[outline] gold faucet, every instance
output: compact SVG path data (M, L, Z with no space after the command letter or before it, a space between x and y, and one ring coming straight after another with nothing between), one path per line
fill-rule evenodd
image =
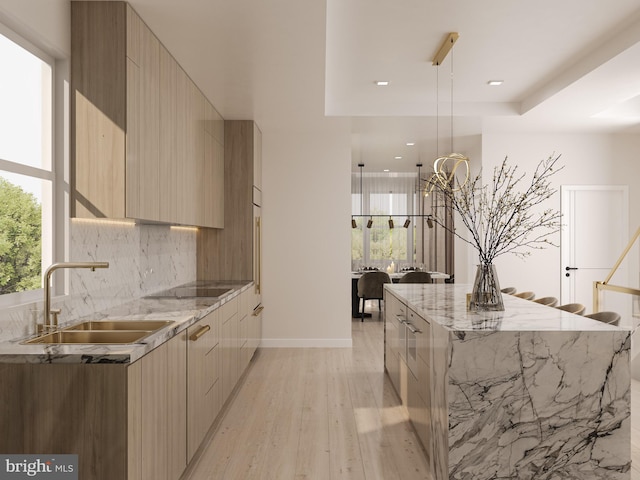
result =
M56 329L58 324L58 314L62 311L59 309L51 309L51 288L50 283L52 274L56 270L64 268L87 268L94 272L96 268L109 268L109 262L62 262L60 263L55 263L48 267L44 275L44 319L42 324L38 324L38 333L52 331Z

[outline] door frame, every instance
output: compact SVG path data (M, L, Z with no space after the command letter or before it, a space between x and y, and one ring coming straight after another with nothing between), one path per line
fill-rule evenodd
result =
M572 192L583 191L618 191L622 193L623 197L622 213L623 225L623 230L620 234L623 240L622 244L624 249L629 237L629 186L618 184L590 184L588 185L561 185L560 189L562 224L560 235L560 293L561 303L569 303L570 292L565 292L565 282L563 277L565 274L564 267L572 263L572 259L568 258L569 252L567 246L572 245L574 240L573 236L575 231L565 222L567 218L567 213L571 213L571 218L575 218L574 211L568 212L566 210L569 206L573 207L575 203L569 201L569 196Z

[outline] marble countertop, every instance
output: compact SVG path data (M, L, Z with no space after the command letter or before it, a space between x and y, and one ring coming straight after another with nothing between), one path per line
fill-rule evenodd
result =
M144 338L138 343L116 345L58 344L45 345L39 344L26 345L21 343L37 335L8 341L0 342L0 363L132 363L201 319L252 286L254 282L206 282L206 286L230 288L229 292L218 298L205 297L189 298L163 297L145 297L84 318L80 318L61 326L63 328L88 320L170 320L175 322ZM182 286L200 286L203 282L193 282Z
M419 315L437 323L453 332L506 331L602 331L623 330L624 328L617 327L530 301L503 294L505 310L501 312L469 312L466 308L466 295L471 292L472 286L463 284L386 284L385 288L402 300Z

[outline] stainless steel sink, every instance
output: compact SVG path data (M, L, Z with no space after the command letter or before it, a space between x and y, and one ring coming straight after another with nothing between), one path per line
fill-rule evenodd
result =
M88 321L65 328L64 331L88 330L97 331L113 330L114 331L128 331L132 330L152 332L165 327L173 323L173 321L137 320L105 320L103 321Z
M26 344L127 344L134 343L152 333L148 331L73 331L65 330L51 333L23 342Z
M66 328L60 331L42 335L36 338L23 342L25 344L128 344L137 342L156 331L168 326L175 322L168 320L106 320L102 321L86 321Z

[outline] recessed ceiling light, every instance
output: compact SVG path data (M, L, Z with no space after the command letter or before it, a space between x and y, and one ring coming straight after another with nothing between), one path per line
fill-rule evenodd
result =
M388 86L390 82L388 81L377 81L374 83L378 86Z
M385 172L389 172L391 170L387 169L382 170Z
M491 86L499 86L503 84L505 82L502 80L491 80L486 83Z
M397 160L402 159L402 156L395 156L394 158Z
M407 141L406 146L414 146L415 144L415 142L408 142Z

